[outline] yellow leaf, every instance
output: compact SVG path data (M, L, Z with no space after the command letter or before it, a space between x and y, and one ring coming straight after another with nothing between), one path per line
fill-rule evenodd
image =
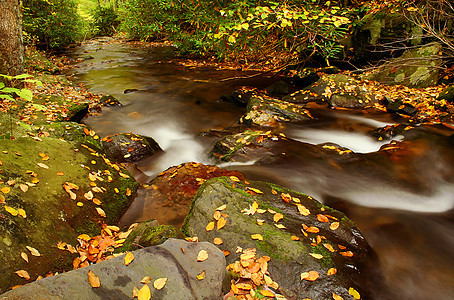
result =
M232 180L234 182L240 182L240 180L235 176L231 176L229 177L231 181Z
M324 222L328 223L329 221L329 220L325 215L321 214L317 214L317 217L318 221L323 222Z
M213 216L213 217L215 220L219 220L221 216L221 212L216 210Z
M2 193L7 194L10 192L10 187L7 186L0 189L0 190Z
M205 270L203 271L196 276L197 279L199 280L203 280L206 276L206 272Z
M151 292L149 286L145 284L137 293L137 296L138 300L147 300L151 299Z
M407 11L414 12L418 10L418 8L416 7L409 7L408 6Z
M42 163L37 163L38 166L45 169L49 169L49 168L46 164Z
M277 228L281 229L285 229L286 227L284 225L280 224L274 224Z
M280 213L276 213L273 218L275 223L276 222L277 222L283 218L283 215Z
M323 255L315 253L310 253L308 254L317 259L322 259L323 257Z
M332 230L336 230L340 225L340 223L338 222L333 222L332 224L331 222L330 229Z
M215 221L212 221L208 223L206 227L206 231L210 231L214 229L215 225Z
M20 184L19 187L24 193L28 191L29 188L28 185L24 184Z
M263 241L263 238L261 234L254 234L250 236L252 237L251 238L255 240L258 240Z
M28 246L25 247L30 251L33 256L41 256L41 255L38 250L32 247Z
M241 27L246 30L249 28L249 24L248 23L244 23L240 25L242 26Z
M124 258L124 262L127 267L134 259L134 257L133 253L129 252L128 251Z
M16 274L21 277L27 280L31 279L30 278L30 276L28 272L24 270L19 270L14 272L16 273Z
M217 230L219 230L223 228L226 224L227 220L225 218L221 217L218 221L217 226Z
M152 283L151 282L151 277L149 276L147 276L143 278L140 282L144 284Z
M26 215L26 214L25 210L21 208L19 208L18 211L19 215L24 218L28 217Z
M260 294L265 297L269 297L274 298L275 296L275 294L269 290L263 290L263 289L259 291Z
M258 194L262 194L264 193L260 190L255 188L249 187L246 188Z
M119 175L124 178L130 178L130 176L121 172L119 172Z
M17 216L19 214L17 210L9 206L5 205L4 207L7 212L14 216Z
M206 250L202 250L198 253L197 260L198 261L204 261L208 259L208 252Z
M96 288L100 287L100 281L98 276L94 274L90 269L87 274L88 276L88 281L90 285L94 288Z
M331 244L325 243L322 245L331 252L335 252L335 250L332 246Z
M353 296L354 299L360 299L360 295L358 291L357 291L352 287L350 287L349 290L349 294Z
M228 39L228 42L231 43L235 43L236 41L236 39L234 35L230 35Z
M221 245L223 242L224 241L220 238L214 238L213 244L214 243L216 245Z
M159 278L154 281L153 285L155 289L160 290L165 286L168 278Z
M94 196L92 192L93 191L88 191L88 192L84 194L84 197L88 200L92 200Z
M64 176L64 172L60 172L62 171L58 172L55 174L59 176Z
M5 197L1 194L0 195L0 204L5 204L6 202L6 201Z
M21 258L23 259L28 263L29 262L28 257L28 255L26 253L22 252L21 253Z
M96 206L97 213L102 217L106 217L106 214L105 213L101 208L97 207Z
M333 300L344 300L343 297L340 296L334 293L332 293Z
M298 210L300 214L304 216L308 216L310 213L310 211L303 205L297 205Z
M308 271L310 272L305 272L301 274L301 280L315 281L315 280L319 278L319 273L316 271Z
M227 204L224 204L215 209L216 211L220 211L225 210L227 206L225 205Z

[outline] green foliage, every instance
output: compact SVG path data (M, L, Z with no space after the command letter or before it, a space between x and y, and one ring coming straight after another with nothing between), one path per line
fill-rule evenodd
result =
M269 61L270 57L275 57L283 54L287 62L298 61L309 57L314 50L326 60L341 57L343 53L343 48L340 42L358 21L364 7L342 7L334 1L313 1L292 0L279 2L266 0L220 1L192 0L126 0L124 11L122 28L135 38L146 40L153 40L163 38L169 39L177 45L180 52L184 54L215 55L220 58L240 59L245 57L257 61Z
M23 18L24 39L26 43L34 43L39 46L46 48L61 48L73 43L79 39L81 34L81 23L80 18L77 12L77 3L73 0L23 0L24 11Z
M114 34L119 24L118 16L113 7L97 7L95 10L93 15L95 31L96 35L106 36L110 36Z
M13 86L17 86L19 81L25 82L29 82L34 83L40 86L42 86L41 82L37 80L30 79L31 75L27 74L23 74L12 76L0 74L1 78L10 83L11 87L5 85L5 83L0 81L0 99L4 100L15 101L14 94L22 98L27 101L31 101L33 97L32 93L29 89L23 88L17 88Z

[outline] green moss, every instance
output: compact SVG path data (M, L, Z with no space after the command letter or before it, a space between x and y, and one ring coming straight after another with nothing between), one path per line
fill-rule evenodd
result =
M321 266L326 268L330 268L334 266L334 262L333 262L331 257L332 253L328 250L321 244L319 244L316 246L311 245L311 253L314 253L323 255L323 258L319 260L319 262Z

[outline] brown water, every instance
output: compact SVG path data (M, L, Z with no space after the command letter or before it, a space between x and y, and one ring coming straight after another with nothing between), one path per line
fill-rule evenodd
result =
M250 179L262 179L275 182L313 196L323 202L342 211L355 221L370 244L379 256L386 281L390 288L385 298L396 299L454 299L454 185L453 180L454 144L451 130L442 126L421 126L408 135L395 138L404 143L405 149L393 154L378 152L379 147L391 141L378 142L365 133L396 121L387 113L319 109L314 112L319 118L310 124L286 126L282 130L287 136L302 142L300 146L289 149L281 159L257 162L224 164L220 166L244 172ZM93 92L115 95L125 106L119 108L106 108L100 116L91 117L84 121L102 136L122 132L132 132L153 137L166 152L160 158L139 164L139 168L151 178L168 167L189 161L213 163L207 156L211 145L199 137L200 132L212 129L222 129L236 124L244 109L219 100L220 95L228 93L241 85L266 86L276 79L258 78L248 81L230 81L219 84L218 79L241 75L235 71L217 71L212 69L190 68L167 62L172 53L171 47L142 48L117 44L101 44L94 42L75 50L73 55L80 57L91 55L95 58L78 64L79 68L72 70L75 82L83 82ZM307 150L306 145L333 142L359 153L354 158L339 162L323 159ZM122 92L127 89L139 89L127 95Z

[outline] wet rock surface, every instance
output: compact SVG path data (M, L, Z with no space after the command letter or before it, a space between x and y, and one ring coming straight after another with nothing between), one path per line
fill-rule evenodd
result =
M120 134L111 135L106 137L102 139L102 145L103 149L107 155L113 159L118 162L135 162L139 161L156 153L162 150L155 140L153 138L139 135L131 133L118 133Z

